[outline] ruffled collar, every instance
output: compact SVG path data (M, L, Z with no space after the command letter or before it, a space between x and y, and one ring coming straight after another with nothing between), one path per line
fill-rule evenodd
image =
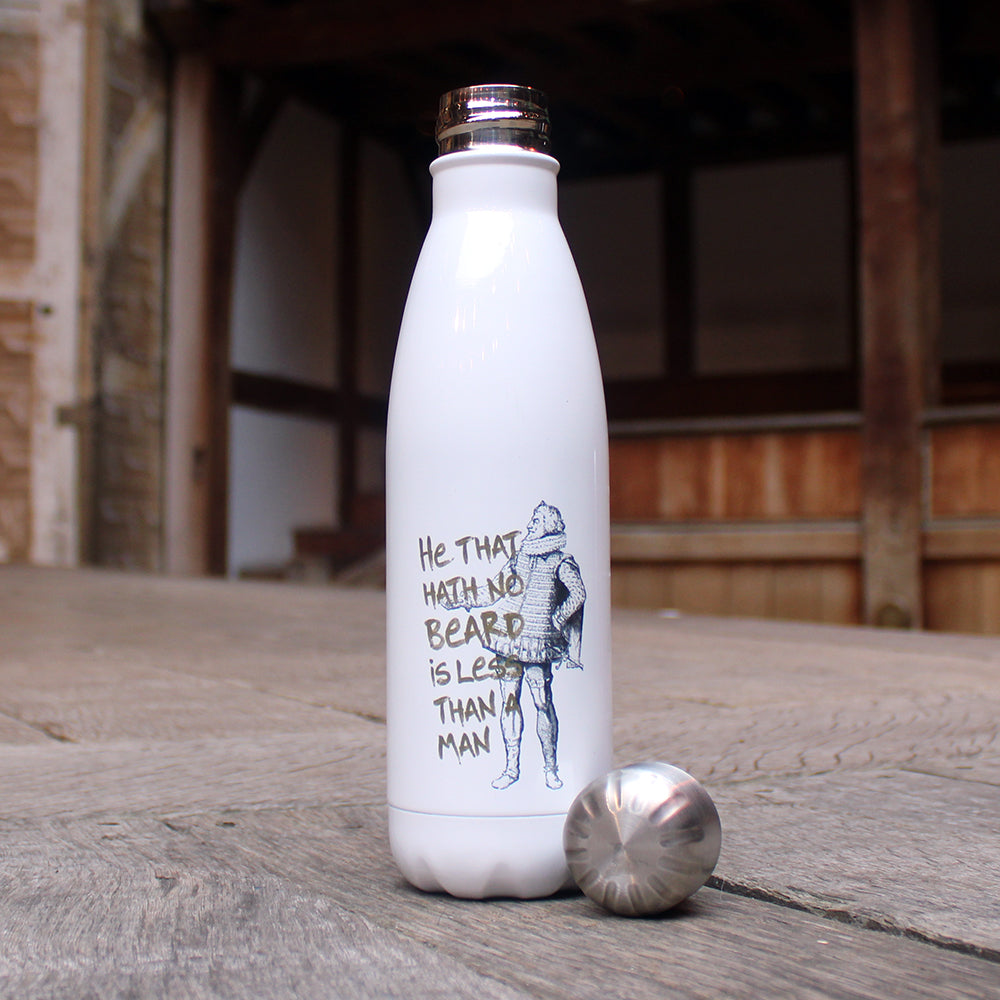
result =
M531 539L527 538L521 543L520 552L530 555L544 555L561 550L565 547L567 539L565 532L558 532Z

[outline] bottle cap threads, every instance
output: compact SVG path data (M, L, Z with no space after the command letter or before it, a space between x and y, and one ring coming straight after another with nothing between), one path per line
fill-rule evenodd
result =
M548 101L543 92L531 87L509 84L486 84L465 87L447 92L441 97L436 127L436 136L439 155L482 146L506 145L546 153L550 152L551 145Z

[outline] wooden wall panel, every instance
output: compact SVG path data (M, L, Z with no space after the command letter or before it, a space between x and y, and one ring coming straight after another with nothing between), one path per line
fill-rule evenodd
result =
M1000 424L983 423L933 429L930 434L931 442L930 479L931 515L938 518L1000 515Z
M673 607L685 612L847 623L862 621L859 435L850 429L622 438L612 440L613 592L613 600L622 606ZM927 433L929 508L922 532L924 626L933 630L1000 634L1000 423L982 422L931 428Z
M617 606L675 609L688 614L728 615L856 625L860 616L860 571L857 562L803 562L701 563L619 563L612 567L612 599Z
M924 575L926 612L926 627L935 630L989 634L1000 634L1000 560L962 560L943 562L934 561L925 564Z
M611 500L613 521L718 521L850 518L858 516L860 505L859 435L853 430L820 430L808 431L618 438L611 441Z
M667 567L657 563L636 563L623 566L613 566L611 576L611 596L613 606L632 608L669 608L674 606L673 591L673 578Z
M821 621L849 624L860 622L862 612L862 584L860 564L831 563L818 566L817 570L820 580L820 598L822 613Z
M10 561L27 561L30 555L31 533L31 412L33 369L33 321L34 309L32 303L0 300L0 563Z
M729 577L729 600L726 606L730 609L725 613L749 617L770 617L774 610L773 589L774 565L770 563L741 563L728 565L727 569Z

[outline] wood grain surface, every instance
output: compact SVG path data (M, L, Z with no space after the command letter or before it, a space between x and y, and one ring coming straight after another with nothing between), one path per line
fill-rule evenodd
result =
M1000 998L1000 642L983 639L626 612L614 620L616 751L620 763L652 757L683 766L706 784L723 817L723 849L713 885L662 918L631 921L604 913L577 893L531 902L470 902L419 893L402 882L387 850L384 807L384 597L376 592L0 567L0 997L608 997Z

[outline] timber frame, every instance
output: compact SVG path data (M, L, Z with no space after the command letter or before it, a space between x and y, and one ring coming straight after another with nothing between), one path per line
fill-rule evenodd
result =
M357 388L358 300L352 253L342 253L338 389L324 389L228 370L228 297L235 198L251 152L281 100L293 95L345 123L340 198L345 243L357 241L357 138L364 133L390 143L411 166L416 194L426 200L422 170L433 154L429 137L437 95L450 87L492 77L528 80L547 91L560 124L560 160L569 179L659 170L664 178L666 372L653 378L606 385L611 423L860 411L863 619L873 623L918 626L924 619L921 595L921 431L928 408L1000 404L1000 365L941 366L937 349L941 326L938 163L942 141L1000 135L1000 11L988 0L731 0L514 0L503 6L432 0L420 5L384 0L363 5L339 0L146 0L147 20L173 53L178 74L197 74L206 95L193 106L204 119L202 247L209 280L194 311L201 345L197 363L205 392L176 447L204 462L193 492L177 509L201 508L207 537L185 566L222 572L229 402L321 415L339 425L342 523L352 516L358 431L384 421L384 399L362 397ZM698 374L692 287L690 177L699 166L833 152L848 154L853 173L856 340L847 370L704 377ZM240 85L255 80L255 104L240 98Z

